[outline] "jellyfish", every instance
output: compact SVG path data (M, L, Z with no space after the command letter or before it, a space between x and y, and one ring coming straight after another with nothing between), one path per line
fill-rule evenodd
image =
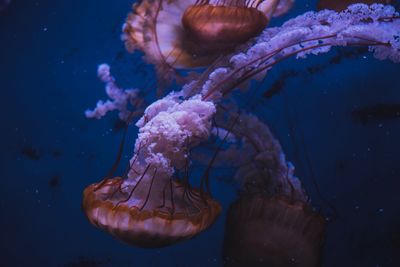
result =
M124 34L123 39L128 51L140 50L144 52L146 60L155 66L161 78L169 76L174 69L191 68L209 65L222 54L226 54L233 51L236 46L243 43L256 36L265 28L272 16L278 16L288 11L294 0L262 0L252 1L242 0L238 1L228 0L219 1L209 0L179 0L169 1L157 0L153 1L145 0L133 6L133 10L129 15L123 27Z
M256 116L248 114L230 115L232 117L239 116L238 122L230 131L237 137L242 139L242 154L247 160L236 172L235 179L240 185L240 193L237 200L230 206L227 214L223 247L224 266L304 266L311 267L319 264L325 236L326 220L319 214L314 212L298 178L294 176L294 168L292 164L286 161L285 156L278 141L272 135L267 125L261 122ZM220 125L226 124L220 120Z
M221 210L220 204L210 196L204 186L197 189L191 186L187 169L189 164L188 154L192 146L196 146L202 140L207 139L210 133L210 119L215 110L214 105L195 98L181 102L177 96L170 96L147 107L145 115L137 124L140 128L139 137L136 141L134 155L130 161L126 177L107 178L100 182L88 186L83 192L83 209L90 222L99 228L104 230L123 242L140 247L163 247L184 240L189 239L208 228L216 219ZM186 174L179 180L176 175L176 170L182 170Z
M338 11L342 11L346 9L349 5L357 3L364 3L370 5L374 3L389 4L391 4L395 1L391 0L339 0L341 1L335 0L319 0L317 6L317 10L328 9Z

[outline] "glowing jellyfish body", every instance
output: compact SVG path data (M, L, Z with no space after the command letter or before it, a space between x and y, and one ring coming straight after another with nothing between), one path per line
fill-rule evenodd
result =
M185 11L182 18L182 22L189 48L193 54L200 55L208 53L225 53L239 44L243 43L259 34L263 30L267 24L270 16L266 14L257 8L261 2L246 3L245 1L215 1L215 4L210 1L199 1L188 7ZM276 6L272 6L269 10L274 10Z
M210 65L218 56L231 52L234 47L258 35L267 24L272 16L281 14L287 11L293 3L289 0L270 0L246 1L242 0L208 1L181 0L169 1L158 0L154 1L145 0L133 6L133 12L129 14L123 29L126 47L130 51L137 49L145 53L147 61L156 65L159 74L166 75L174 68L189 68Z
M134 189L135 185L121 187L124 181L120 178L111 179L99 187L99 184L93 184L87 187L84 192L83 207L90 222L97 227L109 233L118 239L128 244L140 247L163 247L181 241L189 239L208 228L219 213L221 209L219 204L207 195L200 196L199 192L190 192L197 197L188 196L185 200L185 187L174 180L169 185L161 185L155 176L153 183L144 180Z
M181 170L186 173L188 163L188 155L190 148L209 138L211 123L210 119L215 112L214 103L203 101L198 97L187 100L183 100L178 96L171 95L154 103L147 108L143 117L137 124L140 128L140 133L135 145L135 153L130 161L128 174L126 179L117 178L111 179L106 179L102 182L88 186L84 191L83 200L83 209L90 222L94 225L108 232L120 240L132 245L143 247L159 247L168 245L191 238L206 229L214 222L221 210L219 203L211 198L209 194L202 188L198 190L190 187L188 174L182 179L177 179L175 172Z

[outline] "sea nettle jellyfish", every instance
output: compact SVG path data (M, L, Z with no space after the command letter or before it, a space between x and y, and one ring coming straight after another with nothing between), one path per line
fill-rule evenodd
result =
M189 68L209 65L220 55L229 53L239 44L243 43L256 36L265 28L272 16L276 16L285 13L291 6L294 0L257 0L253 1L247 0L175 0L171 1L155 0L144 0L137 4L133 5L133 11L129 15L123 28L126 47L130 51L137 49L143 51L148 62L154 64L161 76L167 76L175 68Z
M243 148L242 157L248 157L247 161L238 171L235 176L235 180L239 182L241 186L240 194L238 198L229 208L226 220L225 235L223 250L224 266L268 266L275 267L298 266L310 267L317 266L320 260L325 233L325 221L323 217L313 211L298 179L293 175L294 169L292 165L286 161L280 145L272 135L268 127L254 116L241 114L238 125L232 129L232 133L242 138Z
M390 4L394 2L394 0L319 0L317 6L317 10L328 9L338 11L342 11L346 9L349 5L359 3L364 3L370 5L376 3L386 4Z
M99 228L104 230L123 242L140 247L163 247L184 240L189 239L208 228L215 220L221 209L219 203L212 198L205 189L206 181L202 180L202 187L195 189L190 185L188 173L184 173L183 178L177 179L176 170L186 171L190 163L188 159L190 149L209 137L211 124L210 119L215 111L214 104L195 98L181 102L178 97L170 96L151 105L145 110L145 115L137 124L140 128L139 137L136 142L134 155L130 161L126 178L119 177L107 178L100 182L88 186L83 192L83 209L90 222ZM127 102L127 98L134 99L134 93L130 97L117 88L112 88L114 79L109 74L109 67L103 64L99 68L99 76L107 82L107 93L114 98L114 102L99 103L94 111L85 113L89 117L101 117L107 110L120 109L120 118L125 118L126 110L121 111L123 104Z

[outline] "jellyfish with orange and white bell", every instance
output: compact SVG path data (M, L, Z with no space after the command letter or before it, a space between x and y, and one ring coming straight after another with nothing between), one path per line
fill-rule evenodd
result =
M179 96L172 96L160 100L147 108L143 117L137 124L140 128L139 136L136 142L134 155L130 161L126 177L107 178L102 181L88 186L83 192L83 209L87 217L92 224L128 244L141 247L161 247L192 238L209 227L214 222L221 210L219 203L212 198L204 186L197 189L191 186L187 170L190 163L188 159L190 148L207 139L210 133L211 124L210 119L215 111L214 104L194 98L182 101ZM176 171L182 171L186 174L179 180L176 175Z
M84 190L83 208L87 217L92 224L114 236L118 240L130 245L147 248L164 247L193 237L205 230L214 222L221 209L219 204L207 194L199 190L195 190L171 177L163 179L157 174L157 169L149 165L148 169L142 171L133 184L120 177L117 177L90 185Z
M124 33L123 38L128 51L140 50L144 53L147 61L155 65L161 77L167 77L175 69L200 67L210 65L218 56L232 52L234 48L259 34L266 26L272 17L285 13L292 6L293 0L241 0L237 1L231 0L175 0L171 1L157 0L145 0L133 6L133 11L129 14L123 29Z

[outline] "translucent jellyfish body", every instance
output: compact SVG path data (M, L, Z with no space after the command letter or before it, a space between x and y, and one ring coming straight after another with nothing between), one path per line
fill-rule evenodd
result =
M211 124L210 120L215 111L214 103L203 101L197 96L184 101L178 96L170 95L169 97L154 103L147 108L143 117L137 124L140 128L139 136L136 142L134 155L131 159L126 179L118 178L106 179L99 183L88 186L85 190L83 196L83 210L91 223L111 234L120 240L132 245L143 247L159 247L168 245L191 238L206 229L214 222L221 210L220 206L204 189L195 189L190 185L188 174L182 179L176 179L175 172L181 170L185 171L188 165L188 155L190 148L197 145L203 140L207 140L210 133Z
M263 9L259 8L263 1L256 2L246 1L198 1L193 5L189 6L185 11L182 17L182 23L186 38L187 49L197 56L202 56L208 53L226 53L227 50L231 50L239 44L244 42L257 35L264 29L277 5L277 1L270 2L268 7Z
M155 173L153 177L146 175L136 184L127 185L122 178L109 179L105 184L93 184L87 187L84 192L83 208L90 222L99 228L109 233L118 239L128 244L140 247L163 247L181 241L189 239L208 228L214 221L221 209L220 205L206 193L188 188L176 181L171 180L167 184L160 183Z
M126 47L130 51L137 49L144 52L147 60L151 63L155 64L160 74L166 75L171 68L188 68L208 65L221 55L230 52L237 44L242 43L259 34L273 15L278 15L287 11L292 4L292 0L266 0L250 1L238 0L211 1L177 0L172 1L154 0L155 1L145 0L133 6L133 11L129 15L123 28Z
M228 212L225 233L224 248L223 252L224 256L225 266L246 266L263 267L267 266L282 267L296 266L309 267L319 266L325 233L325 222L323 218L314 213L306 203L294 202L284 198L269 198L262 196L241 196L230 208Z

